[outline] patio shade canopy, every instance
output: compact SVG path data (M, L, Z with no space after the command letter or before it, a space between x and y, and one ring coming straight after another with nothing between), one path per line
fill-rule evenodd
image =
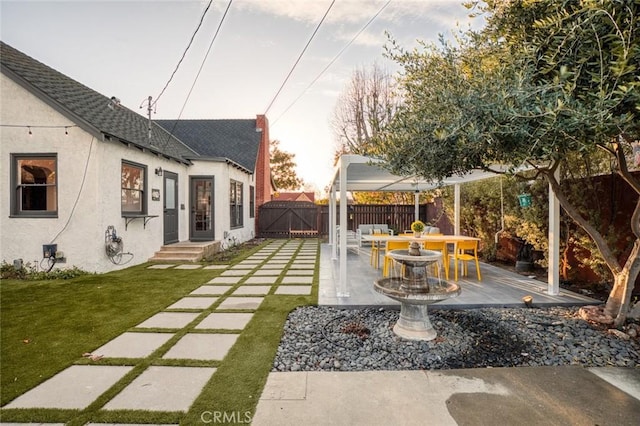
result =
M346 154L341 156L335 170L331 186L337 191L341 191L341 174L345 175L346 191L372 192L413 192L434 189L438 187L465 183L499 176L498 174L479 170L472 171L463 175L455 175L445 179L441 182L423 179L415 176L409 177L398 176L383 168L383 160L360 155ZM507 166L494 166L495 171L506 172Z
M336 260L339 246L339 263L340 268L339 286L337 293L338 297L347 297L349 292L346 267L347 235L342 231L336 241L338 213L340 218L340 223L347 223L347 192L351 191L366 192L416 192L416 213L419 192L444 186L455 185L454 223L457 235L459 231L459 215L460 185L466 183L499 176L499 174L480 170L476 170L462 175L454 175L440 182L421 179L415 176L409 177L395 175L382 167L383 160L360 155L346 154L341 156L336 167L330 187L329 230L329 242L332 246L332 258ZM559 205L550 189L549 196L549 245L550 249L549 288L548 293L558 295L559 273L557 266L558 262L553 262L559 250L559 239L557 231L559 220ZM507 166L497 165L491 168L502 173L507 171ZM339 213L337 210L338 200L339 204Z

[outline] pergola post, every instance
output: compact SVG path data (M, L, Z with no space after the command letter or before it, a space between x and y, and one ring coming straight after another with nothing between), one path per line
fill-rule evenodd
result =
M414 194L415 212L415 219L413 220L418 221L419 219L419 203L420 191L418 190L416 190Z
M559 295L559 251L560 229L560 203L552 189L551 185L549 185L549 219L548 242L549 246L548 285L547 293L550 295ZM553 173L558 182L560 181L560 172L559 168Z
M337 220L336 217L336 186L332 184L329 195L330 199L329 208L329 243L332 248L332 260L336 260L337 256L336 225Z
M347 233L348 229L347 212L347 176L348 162L341 158L340 165L340 175L339 179L340 183L340 202L339 206L340 222L339 245L340 243L339 262L339 287L337 291L337 297L349 297L349 292L347 278Z
M459 182L454 185L454 235L460 235L460 194L461 188Z

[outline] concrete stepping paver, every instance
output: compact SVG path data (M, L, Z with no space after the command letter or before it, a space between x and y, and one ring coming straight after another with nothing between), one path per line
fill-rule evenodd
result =
M84 409L103 393L112 386L133 368L129 366L105 366L83 365L73 365L15 399L2 408L47 408L70 409Z
M258 308L262 302L264 298L262 297L227 297L217 308L221 310L228 309L250 309L254 310Z
M156 264L148 267L147 269L167 269L172 267L176 265L174 264Z
M201 269L202 267L202 265L198 264L182 264L177 266L173 269L181 269L188 270Z
M172 329L183 328L197 317L200 313L174 312L161 312L144 321L135 327L142 328L170 328Z
M186 412L200 393L206 383L215 372L216 368L204 367L181 367L151 366L139 376L119 394L106 404L103 408L107 410L128 410L173 411Z
M207 284L234 284L238 283L241 279L243 277L237 276L233 277L218 277L214 278L207 282Z
M286 263L274 263L270 262L266 264L265 264L260 267L262 269L260 270L273 269L280 270L280 271L284 270L284 265L285 267Z
M272 287L270 286L248 285L250 286L242 286L235 290L232 294L233 296L246 295L267 295Z
M276 289L275 294L278 295L310 295L312 287L310 286L287 285L285 286L280 286Z
M314 269L291 269L293 270L289 270L285 277L290 276L311 276L315 273Z
M190 295L222 295L232 288L232 286L218 285L203 285L190 293Z
M92 354L101 355L108 358L144 358L148 356L169 340L175 334L171 333L152 333L130 332L126 332L97 349Z
M236 276L243 276L248 274L251 273L252 269L228 269L221 273L222 278L223 277Z
M280 275L284 269L280 267L278 268L262 268L258 270L254 271L253 276L263 276Z
M277 281L278 277L279 276L251 276L243 283L246 284L273 284Z
M209 265L204 267L203 269L208 270L216 270L225 269L229 267L229 265L225 265L219 264L221 265Z
M246 326L253 316L253 313L235 313L213 312L200 322L195 328L198 329L221 329L242 330Z
M197 333L188 333L179 340L162 358L165 359L186 359L209 360L222 360L238 338L240 334L219 334Z
M281 282L283 284L311 284L313 281L313 277L307 276L284 276Z
M216 297L184 297L166 308L164 309L199 309L201 310L209 308L218 298Z
M315 269L315 265L313 264L306 264L294 263L290 266L289 270L296 269L306 269L313 270Z

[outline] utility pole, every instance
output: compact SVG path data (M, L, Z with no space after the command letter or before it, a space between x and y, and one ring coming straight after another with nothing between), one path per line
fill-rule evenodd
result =
M151 125L151 115L153 111L153 109L152 96L148 96L148 99L146 100L147 104L148 124L148 142L151 146L151 138L152 134ZM141 109L144 105L144 101L143 101L140 106Z

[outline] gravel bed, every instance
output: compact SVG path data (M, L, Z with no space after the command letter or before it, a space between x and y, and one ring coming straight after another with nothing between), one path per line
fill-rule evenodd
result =
M571 307L537 308L489 308L469 310L433 310L428 313L438 335L435 340L426 342L401 339L392 332L400 311L379 309L347 310L312 306L295 309L288 317L273 366L273 371L348 371L381 370L442 369L492 367L581 365L586 367L607 366L640 367L640 342L636 339L624 340L610 334L604 329L593 326L578 317L578 308Z

